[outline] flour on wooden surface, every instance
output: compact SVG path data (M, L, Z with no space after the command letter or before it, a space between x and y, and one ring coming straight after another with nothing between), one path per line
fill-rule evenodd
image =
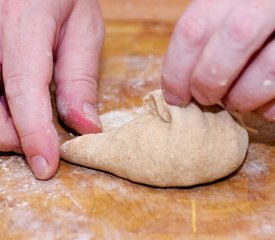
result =
M5 216L9 223L9 232L15 234L25 232L31 233L28 239L38 239L42 240L53 239L62 239L62 236L67 236L71 234L72 238L67 239L75 239L86 240L93 238L93 233L88 229L91 223L90 219L81 212L81 205L75 197L69 187L57 177L47 181L39 181L34 178L29 168L22 157L9 157L7 160L0 159L0 174L2 183L0 186L0 216ZM57 203L62 199L66 198L70 204L70 208L63 208ZM57 206L47 209L52 214L41 214L40 209L45 210L55 202ZM41 202L31 200L41 197ZM62 227L66 219L66 228ZM87 187L80 184L80 188ZM52 219L48 219L50 215ZM36 207L38 204L40 207Z
M265 154L263 154L261 149L256 145L251 144L249 148L248 155L249 155L248 159L244 164L241 169L241 172L244 173L250 177L253 177L263 175L267 175L269 172L268 160L266 156L268 156L268 152Z
M143 110L143 108L139 107L130 109L122 110L116 110L108 112L105 113L100 116L100 118L102 122L104 131L107 131L115 128L119 128L124 125L128 123L134 119L136 115L141 113Z

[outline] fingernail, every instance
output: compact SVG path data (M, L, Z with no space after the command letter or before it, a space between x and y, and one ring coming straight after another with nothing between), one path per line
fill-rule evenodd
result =
M33 156L30 160L30 165L33 172L35 176L39 179L44 179L48 178L49 172L49 166L48 161L41 156L39 155L35 155L37 156Z
M176 105L178 106L183 105L184 101L180 98L179 97L174 95L168 91L167 90L163 90L163 94L165 99L168 104Z
M88 103L84 103L83 106L83 111L87 119L88 119L98 126L98 127L102 129L101 123L96 110L94 106L92 104Z

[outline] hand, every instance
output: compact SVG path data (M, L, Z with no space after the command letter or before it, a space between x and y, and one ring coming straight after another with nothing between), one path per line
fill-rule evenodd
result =
M57 88L56 94L58 110L61 117L69 126L81 133L101 132L101 125L96 110L96 83L98 71L98 61L104 33L103 23L99 6L96 0L0 0L0 58L5 91L8 107L4 97L0 97L0 127L2 132L0 139L0 150L11 150L20 151L20 144L36 177L40 179L49 179L57 170L59 158L59 143L57 134L52 122L52 113L49 90L49 85L53 72ZM53 61L55 55L56 63L54 68Z
M275 121L275 42L271 37L275 27L275 4L274 0L259 1L255 0L194 0L177 24L163 65L162 84L164 95L167 102L173 104L187 104L193 96L202 105L212 105L222 101L229 109L242 112L255 111L271 121Z

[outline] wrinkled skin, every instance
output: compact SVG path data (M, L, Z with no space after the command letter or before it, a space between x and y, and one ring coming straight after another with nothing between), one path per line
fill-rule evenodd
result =
M162 74L162 86L165 98L170 104L187 104L192 97L202 104L211 105L222 101L228 109L241 112L255 111L270 121L275 121L275 41L270 37L275 28L275 0L194 0L187 9L176 25L164 62Z
M99 6L96 0L0 0L0 58L5 91L5 97L0 97L0 126L1 130L0 143L0 151L11 151L24 152L36 177L40 179L47 179L53 176L57 169L59 158L59 143L57 133L53 125L49 88L49 84L54 73L57 90L57 103L60 116L66 123L80 133L89 133L101 131L101 125L96 112L96 82L98 71L98 61L104 34L103 22ZM55 57L56 63L54 67L53 61Z

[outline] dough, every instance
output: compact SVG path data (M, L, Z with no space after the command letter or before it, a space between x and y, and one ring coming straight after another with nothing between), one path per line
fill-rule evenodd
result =
M160 89L148 94L145 101L145 110L133 120L120 128L97 134L84 135L64 143L61 147L61 157L66 160L78 164L112 173L135 182L161 187L180 186L190 186L210 182L228 175L237 169L242 163L245 157L248 146L248 135L246 130L236 122L226 110L203 108L194 103L190 103L187 107L180 107L168 105L163 98Z

